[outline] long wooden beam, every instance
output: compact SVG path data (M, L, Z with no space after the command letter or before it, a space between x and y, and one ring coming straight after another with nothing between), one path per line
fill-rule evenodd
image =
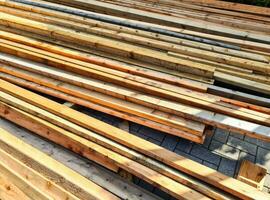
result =
M42 174L51 180L56 182L57 184L70 192L81 199L87 200L89 199L98 200L102 200L106 199L111 200L119 200L119 198L110 193L99 186L92 182L70 169L55 160L31 146L22 141L9 133L3 129L0 129L0 148L2 149L17 159L23 161L27 166L32 168L38 172ZM64 180L60 182L56 180Z
M21 200L34 200L28 196L21 190L10 180L5 176L0 173L0 199L5 200L17 200L19 196Z
M0 160L1 165L7 169L11 170L18 174L29 182L36 187L41 191L48 194L54 198L57 199L62 199L79 200L79 198L78 198L72 194L62 188L42 175L38 173L18 160L2 150L0 150L0 152L1 162ZM50 187L47 186L50 185Z

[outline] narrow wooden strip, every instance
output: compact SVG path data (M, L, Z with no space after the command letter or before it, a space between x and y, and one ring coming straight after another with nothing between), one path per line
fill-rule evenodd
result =
M270 95L270 86L267 84L260 83L253 81L241 78L223 73L219 72L215 72L215 79L219 81L227 83L232 85L239 86L240 86L247 89L259 92L261 93Z

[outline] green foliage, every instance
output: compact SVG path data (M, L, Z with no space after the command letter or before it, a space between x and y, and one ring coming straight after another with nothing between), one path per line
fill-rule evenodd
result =
M255 5L259 6L270 7L270 0L227 0L227 1L240 3L247 4Z

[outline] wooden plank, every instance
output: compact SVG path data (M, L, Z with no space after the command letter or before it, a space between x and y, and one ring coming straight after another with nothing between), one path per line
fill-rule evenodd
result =
M123 81L120 83L127 85L127 83L132 84L133 88L135 87L139 89L144 89L144 91L149 91L150 94L154 94L160 96L176 101L189 104L217 112L220 112L231 116L240 118L246 120L264 125L269 125L265 119L268 119L268 116L262 114L257 112L258 113L249 110L228 104L225 105L217 101L217 99L209 96L194 92L190 91L189 92L185 90L180 88L178 89L179 93L175 94L169 91L163 91L158 89L160 88L150 87L150 86L146 88L144 84L138 84L134 85L134 82L130 81L129 82L125 79L113 78L109 75L104 73L101 75L106 76L106 79L113 80L117 79L117 81ZM65 63L62 67L66 69L66 65L73 71L85 74L86 75L90 74L91 69L85 68L60 60L54 59L48 64L54 64L51 62L57 62L56 67ZM17 50L14 50L15 47L5 45L5 49L1 48L1 51L3 51L17 55ZM22 55L25 54L26 50L18 50L25 52L18 55L25 57L31 59L36 55L28 51L25 56ZM44 58L44 56L38 54L38 58L34 59L40 62L44 62L40 57ZM65 79L66 75L60 77L61 80L66 81L70 81L69 79ZM83 86L89 88L87 89L92 89L95 84L91 84L91 86L86 86L84 83ZM73 80L71 84L76 84ZM41 70L38 70L38 73L41 73ZM44 59L52 59L47 57ZM53 77L55 77L55 73L53 73ZM78 86L82 86L81 82ZM129 100L135 97L130 97ZM11 48L11 51L7 50ZM3 58L2 61L6 61ZM48 75L48 73L45 74ZM119 97L119 95L116 96Z
M98 104L89 102L79 98L66 94L62 92L36 84L32 82L26 81L22 79L6 74L0 73L0 77L3 79L24 87L56 97L62 99L72 102L76 104L102 112L121 118L126 119L133 122L155 129L162 131L166 133L184 137L185 139L185 134L183 134L183 132L178 129L166 126L162 124L147 120L130 114L117 111ZM203 143L205 136L203 135L202 137L191 134L189 134L186 139L192 140L193 141L197 143Z
M2 117L15 122L23 127L31 127L30 130L49 140L66 148L95 162L115 172L118 172L119 168L120 167L116 166L112 160L102 157L94 152L89 150L87 147L83 146L85 143L85 141L81 141L80 138L68 133L64 134L58 134L52 131L48 128L48 129L40 127L38 127L38 124L39 120L19 111L0 102L0 109ZM13 120L13 117L16 117L16 120Z
M5 91L22 99L49 111L71 121L96 132L139 152L165 163L166 164L197 178L217 187L227 192L244 199L260 199L262 200L270 198L268 196L245 184L221 174L214 170L176 154L152 143L146 141L112 126L88 116L40 96L26 90L20 88L0 79L0 86L2 91Z
M98 145L82 138L78 136L78 140L83 144L90 150L98 154L103 155L104 158L108 158L112 160L119 166L120 166L127 171L148 182L168 193L176 198L181 199L188 199L192 200L196 198L207 200L208 198L193 190L168 178L168 177L164 176L157 172L146 167L127 158ZM55 130L60 129L44 121L42 122L48 125L47 126L53 126L49 131L52 138ZM35 132L42 133L45 135L48 130L43 130L39 128L34 128ZM69 133L62 128L59 132L68 134ZM27 128L33 130L33 127L27 125ZM84 154L83 149L81 154ZM103 198L102 196L99 197Z
M11 155L15 158L21 161L25 164L44 176L53 181L79 198L84 199L113 199L118 200L119 198L113 195L97 185L68 168L63 165L50 157L12 135L6 131L2 129L0 129L1 134L0 139L1 140L0 145L2 149ZM60 182L56 180L64 180Z
M218 81L225 82L225 83L237 86L240 86L246 89L252 90L258 92L265 94L270 94L270 88L269 84L258 83L258 82L253 81L237 77L238 76L234 76L219 72L215 72L215 79Z
M111 55L111 54L95 50L74 44L69 43L58 40L54 40L48 37L41 36L37 34L31 33L24 31L0 25L0 29L13 33L28 37L37 39L40 43L44 42L57 45L63 48L68 48L68 51L72 49L88 55L85 57L96 57L101 60L108 59L118 63L118 65L127 65L133 68L130 72L131 74L138 75L149 78L149 75L141 75L145 72L152 72L155 74L150 77L156 77L156 80L173 84L172 83L177 85L179 84L174 82L179 80L179 79L191 82L190 85L197 84L205 90L205 87L207 87L207 84L212 84L213 80L199 76L181 72L166 68L156 65L136 60L115 55ZM122 68L115 68L110 66L106 66L108 67L122 71L127 72L126 70L119 70ZM41 49L51 52L55 52L54 51L42 48ZM103 65L98 62L94 60L94 64ZM88 62L93 63L93 61L86 60ZM26 44L30 46L33 46L32 44ZM57 52L59 55L63 55L61 53ZM36 47L34 44L34 47L39 48L38 45ZM81 60L77 56L76 59ZM113 65L116 66L116 64ZM71 57L73 56L68 56ZM128 71L129 73L129 68Z
M264 126L259 125L244 121L234 118L218 114L215 114L211 112L191 107L178 103L170 102L155 98L148 95L141 94L136 92L129 92L125 89L118 88L117 91L125 92L124 94L126 99L133 99L132 103L133 102L137 103L138 102L143 105L149 106L155 109L162 111L167 112L181 116L186 117L193 120L198 121L223 128L227 128L234 131L247 134L253 137L259 137L263 139L268 140L269 128ZM267 123L267 118L265 118L263 123ZM69 75L65 73L63 76L67 77ZM256 118L258 116L253 115L253 118ZM135 95L127 95L129 94L137 94ZM0 86L4 90L4 86L2 87Z
M198 4L206 5L211 7L227 9L228 10L233 10L242 12L246 12L255 14L262 15L270 16L270 9L268 8L251 5L247 5L238 3L227 2L211 0L195 0L187 1L185 0L183 1L191 3L190 2Z
M179 117L175 115L171 115L165 112L159 111L153 109L120 99L113 97L111 97L105 94L101 94L97 92L85 89L53 79L44 76L14 68L7 66L1 66L0 71L22 78L53 89L81 98L91 102L95 103L117 110L121 112L125 112L157 122L162 124L167 125L173 128L177 128L185 132L196 135L201 136L203 132L205 127L203 124L192 121Z
M175 102L168 102L160 98L156 99L155 97L148 95L146 98L144 94L139 93L135 91L131 91L121 87L117 87L117 88L113 90L112 85L104 84L100 85L100 83L95 81L90 83L90 79L83 81L83 84L76 81L69 81L77 76L74 74L71 76L65 72L61 76L59 70L55 71L55 69L53 73L49 72L51 78L52 77L81 86L87 87L88 89L93 90L93 86L97 87L99 84L102 89L94 89L99 92L104 92L104 86L106 91L106 94L110 94L117 97L117 98L121 98L119 95L125 96L122 98L127 100L147 106L162 111L167 112L181 116L187 117L187 114L183 115L182 109L176 109L181 105L177 103L177 106L170 106ZM234 107L229 104L224 105L224 104L219 102L218 108L220 112L221 108L223 112L227 110L226 114L232 115L241 118L249 120L268 125L268 115L264 115L263 113L255 112L254 111L239 107ZM194 101L200 102L199 106L203 106L203 105L207 106L206 109L209 109L210 106L217 106L213 103L217 102L217 99L213 98L210 105L207 101L200 100L201 95L197 96L197 99L193 99L193 98L181 95L181 99L185 98L187 103ZM230 130L235 129L233 130L253 135L252 133L245 131L246 130L253 130L246 126L253 126L254 125L249 124L243 127L243 129L239 129L239 125L233 127L231 123L234 121L236 122L238 120L228 117L227 118L231 120L230 126ZM204 113L204 117L211 114L211 112L207 112L201 109L200 112L203 117L202 110ZM215 122L215 126L220 126L224 129L224 122L222 119L222 125ZM45 69L39 68L39 70L34 71L40 73ZM194 119L194 115L191 119L196 121L200 120L198 118ZM140 94L142 95L129 95L132 93ZM202 122L206 123L210 123L204 119ZM216 114L217 122L220 118ZM211 122L213 126L213 120L211 118ZM45 70L50 69L47 66ZM3 66L0 70L4 70ZM83 80L81 76L79 80ZM117 92L112 93L112 90ZM240 122L245 124L247 122ZM157 102L154 105L153 102ZM159 105L157 108L157 103ZM227 108L229 107L231 111ZM48 76L48 73L45 74Z
M231 55L225 55L221 53L217 52L212 52L215 48L204 50L200 50L196 48L198 47L193 48L189 47L185 47L181 45L174 44L152 39L119 32L120 31L113 31L105 29L98 27L90 27L84 24L74 23L70 21L58 20L55 18L50 18L46 16L35 14L31 12L24 12L0 6L0 10L6 13L12 14L34 20L47 23L61 26L69 28L73 28L75 30L82 31L117 39L124 41L131 42L137 45L138 44L164 50L183 54L210 60L217 63L223 63L228 65L232 65L239 66L243 68L252 69L254 68L259 69L264 69L267 65L260 62L268 63L268 60L264 56L256 55L249 53L232 50L228 49L226 52L227 54L232 51ZM255 58L258 61L254 61Z
M4 176L0 173L0 199L3 200L17 200L19 196L21 200L34 200L29 197L15 185L6 177Z
M30 183L16 172L7 167L3 165L1 161L0 162L0 176L2 175L4 176L10 181L14 184L22 191L28 196L32 199L39 200L54 200L54 198L53 198L47 194L41 191L34 185Z
M216 95L225 97L230 99L234 99L240 101L249 103L261 106L270 108L270 101L269 99L253 95L247 94L242 92L224 88L216 86L209 86L208 90L208 94L209 93Z
M79 200L79 198L78 198L62 188L57 185L56 184L27 166L20 161L14 158L3 150L0 150L0 155L1 159L0 164L1 162L1 166L5 166L5 168L13 171L17 173L33 185L38 188L43 192L48 194L54 198L57 199L62 199Z
M46 19L52 23L61 25L70 24L70 22L75 22L79 25L73 25L78 29L83 31L87 30L91 31L100 30L104 32L96 32L100 34L104 33L106 36L106 30L114 30L113 34L108 35L112 37L119 35L121 40L121 38L125 39L125 35L127 34L132 37L136 35L142 39L149 38L141 44L148 44L150 39L156 39L156 41L162 41L202 49L216 52L238 57L247 58L258 61L266 62L266 58L262 56L251 53L229 49L224 48L196 42L188 40L178 38L176 39L172 37L160 35L155 34L144 31L131 29L126 27L120 26L115 25L98 21L77 16L46 9L33 6L26 5L14 2L6 1L4 2L0 2L0 4L14 8L17 8L22 10L31 12L31 15L27 14L27 12L18 12L18 10L8 9L7 7L3 7L3 11L28 18L34 17L35 19L39 19L46 22ZM33 16L33 12L40 14ZM56 19L62 19L62 21ZM83 26L87 24L89 26ZM136 42L140 42L137 39Z
M211 77L213 74L214 68L202 64L198 66L195 62L172 58L162 52L155 51L138 46L131 45L127 43L116 41L102 37L97 36L83 33L78 33L70 29L62 28L57 26L49 25L31 20L25 19L20 17L16 17L11 15L2 13L0 23L4 24L8 23L11 28L14 24L30 28L34 33L38 31L44 34L53 38L68 42L73 41L73 43L79 43L80 45L97 48L107 52L114 52L114 54L123 55L123 56L152 63L170 68L176 69L183 72L192 73L206 77ZM55 34L51 34L52 31Z
M104 13L112 15L117 16L144 21L159 24L165 25L182 28L186 27L191 30L221 34L244 38L259 40L263 41L270 42L270 38L265 35L261 35L253 33L248 33L244 31L239 30L220 26L215 24L215 25L198 20L191 21L185 18L176 17L163 15L157 13L153 13L131 8L123 7L125 6L120 6L93 0L75 0L71 2L68 0L61 0L56 3L62 3L70 5L86 10L95 11L100 13ZM50 0L54 3L56 1Z

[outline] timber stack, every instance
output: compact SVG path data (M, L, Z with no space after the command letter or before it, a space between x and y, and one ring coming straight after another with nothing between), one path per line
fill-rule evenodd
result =
M0 0L0 116L44 138L68 149L116 173L122 170L143 180L162 190L177 199L216 199L220 200L239 199L247 199L268 200L270 196L243 182L226 176L216 171L131 134L42 96L41 94L57 98L149 127L198 143L203 143L209 132L216 127L270 142L270 9L213 0L113 0L60 0L56 1L28 0ZM12 199L17 195L30 199L120 199L120 198L83 177L14 137L5 130L0 129L0 182L9 187L0 187L0 195L0 199ZM8 190L5 197L1 192Z

